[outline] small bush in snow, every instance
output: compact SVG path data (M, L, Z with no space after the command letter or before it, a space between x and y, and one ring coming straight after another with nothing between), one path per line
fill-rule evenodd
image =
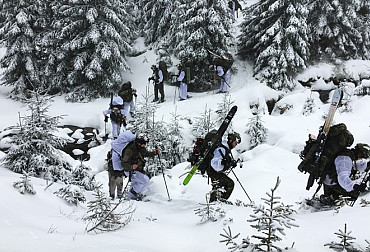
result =
M125 206L121 212L116 213L116 209L120 206L121 201L117 204L112 206L105 195L101 190L102 185L98 185L95 189L94 194L95 200L88 202L88 207L87 216L83 219L88 223L86 229L87 232L95 231L96 232L100 231L101 232L115 231L123 227L129 223L135 210L132 206L132 202Z
M32 194L36 194L36 192L33 188L33 187L29 178L29 175L24 171L23 170L23 175L21 178L23 179L20 181L14 182L13 185L16 189L17 188L20 193L23 194L27 193Z
M72 172L72 183L76 185L82 186L85 190L91 191L94 190L95 186L96 186L93 179L93 175L91 175L90 170L91 172L91 168L84 165L82 161L81 161L80 165L75 168Z
M20 118L19 125L14 127L19 132L11 137L13 144L6 155L3 160L3 165L7 168L17 173L27 172L28 175L53 180L59 180L65 182L69 181L70 177L70 165L62 158L57 149L63 146L66 142L61 138L57 137L52 133L55 131L59 121L63 117L59 116L53 117L46 115L51 102L51 97L45 95L41 95L36 92L32 92L32 97L25 101L31 114Z
M82 192L80 187L73 185L68 185L64 187L59 189L55 194L59 197L63 198L64 199L69 203L77 205L78 202L82 202L82 203L86 201L86 199Z
M201 217L200 223L203 223L209 220L212 221L218 221L216 220L220 217L224 217L225 216L225 212L221 207L220 205L217 205L217 203L210 203L208 198L208 194L207 193L206 200L206 204L200 204L205 207L199 208L194 210L196 215L197 215L200 217Z
M258 205L253 202L250 205L253 209L254 214L250 215L252 218L247 221L257 223L250 226L255 229L260 233L257 235L252 235L251 238L255 238L259 240L259 243L254 244L250 242L250 238L243 239L242 243L239 244L234 240L240 235L232 236L230 227L228 231L224 230L225 234L221 234L221 236L227 239L220 241L225 243L232 246L228 247L231 251L246 251L250 252L257 251L282 251L284 250L275 245L275 243L282 240L277 233L279 233L285 236L284 227L290 228L293 226L297 227L297 225L291 222L295 220L291 216L294 212L289 205L287 206L280 202L280 197L275 196L275 193L280 183L280 180L278 176L275 187L271 189L271 193L266 193L269 198L261 198L266 206L262 205Z
M259 113L256 114L256 115L249 119L249 123L246 126L247 128L245 132L246 133L250 136L250 143L251 149L266 141L267 137L267 128L264 127L263 122Z
M336 234L338 238L340 238L341 241L339 243L333 241L330 243L325 244L324 246L328 246L329 248L339 252L340 251L355 252L359 252L363 251L359 249L354 246L354 244L353 240L357 239L349 235L352 234L350 233L352 232L347 230L347 226L345 223L344 231L343 231L339 229L339 232L333 233Z
M310 98L307 98L303 106L302 113L303 115L308 116L315 112L315 108L314 99L312 97L308 97Z

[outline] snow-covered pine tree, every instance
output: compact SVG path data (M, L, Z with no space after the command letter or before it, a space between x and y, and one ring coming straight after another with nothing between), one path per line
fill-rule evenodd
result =
M341 101L341 105L339 108L339 110L341 113L346 112L351 112L353 111L352 102L352 98L354 94L354 89L355 87L353 83L347 82L342 82L340 86L342 87L343 93L343 97Z
M360 53L359 51L359 56L362 56L363 59L370 59L370 2L365 0L361 1L360 0L359 9L357 10L358 20L357 25L358 29L361 33L362 38L362 42L361 47L359 47Z
M363 251L361 250L355 246L353 240L357 239L349 235L352 234L350 233L352 232L347 230L347 224L345 223L344 231L343 231L339 229L339 233L334 233L342 240L338 243L333 241L330 243L325 244L324 246L327 246L332 249L339 252L341 251L354 252L359 252Z
M28 95L27 90L33 90L40 87L42 79L43 54L39 44L48 22L45 18L45 11L48 1L32 0L16 1L18 0L8 0L6 1L1 1L0 14L1 18L0 41L2 45L6 47L6 53L0 61L1 67L5 69L3 73L3 80L1 84L13 86L12 97L17 99Z
M151 135L153 131L157 130L159 129L155 129L155 126L153 122L155 113L158 108L158 104L151 102L152 97L153 96L149 94L149 87L146 87L146 92L142 96L143 100L138 100L138 105L136 109L135 118L134 120L130 120L128 126L131 131L137 133L144 133L148 135Z
M139 0L138 3L142 8L142 13L141 20L144 25L143 30L143 35L145 39L145 42L147 45L153 43L160 43L169 31L173 19L175 18L174 13L176 9L180 4L180 1L174 0L165 0L161 1L151 0Z
M75 101L87 100L102 96L109 96L110 93L119 89L122 82L122 72L128 70L129 67L125 60L125 56L131 51L130 41L131 37L131 30L135 30L133 25L133 20L131 14L126 12L124 3L119 0L77 0L75 1L64 1L62 5L56 1L53 10L57 11L57 15L58 19L54 22L54 27L55 31L58 35L57 48L58 61L54 78L52 83L54 87L70 94L67 99Z
M334 0L309 0L309 12L308 25L310 29L309 33L311 58L313 60L328 60L341 59L345 60L352 59L357 59L363 56L359 54L361 51L361 45L364 45L362 38L361 33L358 29L358 17L356 11L358 8L358 1Z
M213 73L209 68L209 54L208 50L212 51L219 55L223 55L229 51L229 44L231 43L232 23L231 15L226 0L212 1L214 0L183 0L176 10L175 16L178 18L171 26L168 37L171 41L170 46L174 48L174 52L183 64L192 62L192 64L195 86L192 82L188 84L189 90L209 90L210 81L213 79Z
M94 190L95 186L96 186L94 180L93 181L93 176L91 173L91 168L84 165L83 161L80 161L80 165L77 166L72 172L72 184L78 185L89 191Z
M263 0L243 10L245 20L242 24L241 34L239 35L238 54L255 62L254 71L254 75L259 79L267 82L268 86L278 90L291 90L295 87L294 78L299 71L306 68L307 62L309 58L309 48L306 23L308 12L303 0Z
M151 102L152 97L149 93L149 88L147 87L144 95L142 95L143 101L138 101L138 105L136 111L135 119L129 122L129 127L127 128L136 134L145 133L149 139L149 142L146 147L148 150L152 150L157 146L162 147L162 142L168 137L166 124L162 121L163 122L155 122L155 114L158 107L156 103ZM147 158L146 166L145 168L148 173L153 176L159 173L163 167L159 160L157 156L153 158ZM166 162L164 157L162 161Z
M248 221L256 223L250 226L255 229L260 233L257 235L252 235L252 238L257 238L260 242L255 244L255 248L257 248L257 251L283 251L275 243L282 240L278 233L285 235L284 228L298 227L298 225L294 224L294 220L291 216L294 211L290 207L282 204L280 200L281 198L275 195L277 189L281 181L278 176L274 188L271 188L271 193L265 193L269 198L262 198L263 202L267 207L263 205L258 205L252 202L253 213ZM261 249L264 247L266 250Z
M200 204L204 206L205 207L201 207L194 210L196 215L199 215L197 216L201 217L200 223L203 223L209 221L217 221L217 219L225 216L225 210L223 209L221 204L216 202L209 202L209 194L206 194L206 204Z
M213 114L211 109L207 109L207 104L205 107L205 111L200 116L195 118L194 121L192 129L192 132L195 137L201 136L203 137L210 131L216 127L216 123L214 119L213 121Z
M98 231L103 232L114 231L119 229L127 225L131 221L132 215L136 209L133 210L132 203L129 202L127 206L123 206L124 208L122 211L117 213L118 206L122 206L121 201L117 204L112 206L108 200L107 200L106 196L102 191L102 185L98 185L95 189L94 194L95 199L88 202L88 207L87 216L83 218L87 222L86 231L89 232L93 231L98 232Z
M67 201L68 203L76 205L78 204L78 202L84 203L86 200L86 199L80 187L75 185L74 185L69 184L64 186L54 193L55 194L59 197Z
M250 145L251 149L255 147L260 144L265 142L267 138L267 135L268 131L266 127L264 127L263 122L260 115L260 111L257 107L257 114L250 118L249 122L246 126L247 128L245 132L249 135L250 139Z
M60 180L65 182L70 181L71 172L71 167L62 157L57 149L62 147L65 143L64 139L55 136L53 133L55 131L61 116L56 116L52 117L47 115L48 108L51 101L51 97L45 95L41 96L36 92L31 92L32 97L26 102L31 113L30 115L25 116L18 126L14 126L19 132L12 137L12 145L7 154L3 160L3 165L7 168L15 172L20 173L25 172L32 176L41 177L52 180Z
M312 97L312 91L310 97L308 97L305 101L304 106L303 104L302 114L306 116L310 115L311 114L315 111L315 107L314 100Z
M229 93L225 93L223 96L223 98L222 102L218 103L218 108L216 111L217 116L218 114L218 118L217 122L218 122L217 126L219 127L223 121L226 117L231 108L234 104L234 102L235 101L231 100L231 96ZM233 132L232 123L232 121L231 121L225 133L226 134Z
M180 124L179 121L181 116L177 113L177 107L175 107L175 111L171 114L172 118L171 122L167 125L167 133L168 133L163 142L165 146L164 147L165 152L161 155L173 166L184 161L184 157L183 157L185 152L183 132L182 133L183 128Z
M29 178L29 175L25 172L23 170L22 180L13 183L13 186L18 189L18 191L22 194L28 193L31 194L36 194L36 192L33 188L33 186Z
M223 237L223 240L220 240L221 243L225 243L226 246L228 246L228 249L233 252L237 251L244 252L254 252L255 246L255 245L250 242L250 237L247 237L243 239L241 244L239 244L234 240L239 237L240 233L239 233L236 235L232 235L231 229L229 225L228 227L228 230L224 229L223 228L224 234L221 234L219 235Z

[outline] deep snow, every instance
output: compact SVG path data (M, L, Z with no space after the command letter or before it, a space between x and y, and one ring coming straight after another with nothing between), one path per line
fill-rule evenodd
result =
M85 233L86 222L81 221L87 210L87 203L76 206L70 205L52 193L63 185L57 183L47 188L44 180L31 178L36 195L22 195L12 186L13 182L20 180L20 174L15 174L0 165L0 251L8 252L71 251L87 252L104 251L156 252L171 251L227 251L227 247L219 242L224 229L230 226L233 234L242 233L237 241L257 233L247 221L252 212L251 208L226 205L221 205L227 215L214 222L200 223L200 217L195 214L194 210L202 206L205 201L205 194L212 188L207 183L207 179L199 175L195 175L187 187L181 184L184 177L178 178L187 171L189 163L184 162L166 171L166 179L172 201L168 201L162 175L157 176L151 179L147 193L150 202L131 202L136 209L132 220L126 227L114 232L99 234ZM268 99L278 97L278 93L266 87L252 78L251 66L243 62L236 62L239 74L232 76L230 94L238 109L233 121L234 130L242 134L242 142L233 154L243 160L243 168L234 171L254 202L262 204L261 198L274 186L278 175L282 181L276 193L282 198L282 203L292 205L297 212L293 216L298 228L286 229L286 234L278 245L282 247L291 247L294 242L295 252L332 251L323 245L332 241L340 242L334 232L344 229L345 222L360 246L366 247L365 239L370 240L370 227L368 223L369 207L361 207L358 200L354 207L345 206L337 213L330 211L314 213L308 210L299 208L298 202L313 195L315 186L309 191L304 190L308 176L299 172L296 168L300 161L299 154L309 133L317 134L319 128L323 123L323 115L327 113L330 104L319 101L317 92L312 94L315 98L316 112L308 116L302 115L302 109L305 99L311 95L310 91L304 88L299 88L282 99L279 104L286 102L294 105L292 109L281 116L276 110L270 116L267 112L261 116L268 131L267 142L249 151L248 137L245 131L248 120L252 115L249 104L258 100L262 105ZM166 102L161 104L156 114L156 119L167 121L171 119L170 113L175 111L182 116L183 135L189 148L194 137L191 133L188 118L193 119L203 113L206 106L214 111L222 100L222 94L209 93L192 93L193 98L179 102L177 96L179 91L175 87L165 86ZM104 133L104 125L102 112L109 105L109 99L99 99L90 103L66 103L63 97L56 97L49 111L49 115L65 115L60 125L67 124L95 127ZM337 113L334 118L335 123L343 122L354 135L355 143L360 142L370 143L370 116L369 112L370 96L359 97L354 95L352 103L353 112ZM145 93L147 87L152 95L153 89L146 79L151 75L150 65L154 63L156 58L153 52L149 51L144 54L127 60L132 69L127 78L138 91L139 96ZM27 108L18 102L7 99L9 87L0 86L0 134L6 127L17 124L19 115L28 114ZM110 139L106 144L90 149L91 159L85 163L96 173L96 180L103 184L105 193L108 193L108 175L103 169L106 153L110 148ZM299 79L307 79L312 76L329 76L334 73L330 65L322 65L309 69L299 75ZM369 62L353 61L347 63L349 71L355 76L362 71L368 71ZM234 202L238 199L248 204L248 199L234 177L230 175L236 183L235 188L230 200ZM87 202L93 198L90 192L86 192ZM80 162L69 159L76 166ZM366 194L365 199L370 200L370 196ZM0 157L6 155L0 151Z

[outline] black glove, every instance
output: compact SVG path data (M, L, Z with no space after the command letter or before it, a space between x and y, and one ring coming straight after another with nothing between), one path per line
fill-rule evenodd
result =
M110 117L106 116L105 117L104 122L108 122L108 118Z
M237 166L237 161L236 160L232 160L230 165L233 169L234 168Z
M148 80L148 81L153 80L155 79L153 77L149 77Z
M364 192L366 189L366 183L362 183L360 184L356 184L353 186L353 190L359 192Z

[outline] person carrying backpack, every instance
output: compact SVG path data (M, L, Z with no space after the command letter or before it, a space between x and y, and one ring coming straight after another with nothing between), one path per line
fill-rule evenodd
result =
M154 93L155 97L153 101L154 102L155 102L159 101L158 92L159 92L161 96L161 100L160 101L161 103L165 101L164 88L164 82L163 84L164 79L162 70L158 69L156 65L152 65L151 68L152 72L153 70L152 76L148 78L148 81L153 80L154 84Z
M323 182L324 190L324 194L320 196L320 201L325 204L333 205L335 200L338 200L340 195L341 196L349 197L353 200L357 199L360 192L365 192L367 185L367 181L357 183L351 179L351 174L358 171L363 173L369 169L368 161L364 159L370 158L370 146L362 143L358 143L353 149L345 148L338 154L333 163L329 164L329 167L325 168L333 172L326 176Z
M124 114L127 115L130 113L131 117L134 117L135 113L135 105L133 99L134 96L137 97L136 91L137 90L132 88L132 85L130 81L128 81L122 85L120 91L118 92L119 96L123 99L124 110Z
M177 81L179 81L180 85L180 101L186 100L188 96L187 93L187 89L188 87L186 78L186 74L185 70L180 63L177 67L178 71L179 71Z
M110 116L112 127L112 135L113 139L115 139L119 136L121 129L122 123L125 127L126 123L126 116L123 103L123 99L122 98L118 96L119 97L112 97L112 98L109 110L104 110L103 113L105 119L103 120L108 123L108 116L106 115L110 114Z
M226 202L230 196L234 188L234 181L227 176L226 172L231 169L237 166L237 162L232 155L231 150L237 146L241 141L240 135L235 132L228 134L227 141L222 141L219 147L215 149L213 157L210 164L211 166L208 170L207 168L208 175L211 179L212 183L212 190L210 196L210 203L217 200ZM220 193L219 189L223 189Z
M124 170L125 175L129 177L131 182L131 187L128 196L130 199L137 200L142 200L144 196L142 193L147 188L149 181L149 176L145 172L144 168L146 162L144 158L147 157L153 157L159 154L161 150L157 149L153 151L146 151L146 145L149 141L148 137L144 134L140 133L142 134L137 135L134 141L130 142L124 149L122 152L121 164Z
M111 141L111 151L107 154L108 160L111 158L111 164L112 168L108 163L109 187L109 193L112 200L115 198L115 193L117 188L117 197L121 200L123 193L123 180L125 176L124 169L121 164L122 153L126 146L131 142L135 140L136 136L130 131L125 131L118 135L118 139Z
M218 65L216 68L217 75L219 79L220 85L219 92L217 93L227 93L228 91L229 84L230 78L230 69L223 71L225 70L222 66Z

